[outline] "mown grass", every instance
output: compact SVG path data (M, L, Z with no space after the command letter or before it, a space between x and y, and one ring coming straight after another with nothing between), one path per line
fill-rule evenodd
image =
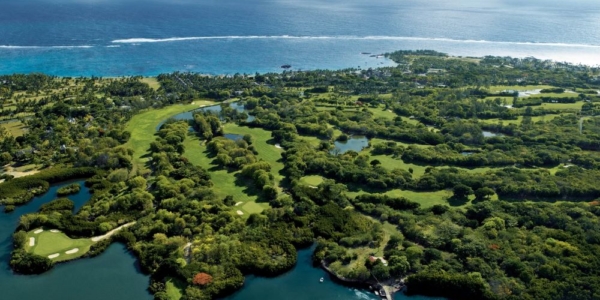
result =
M178 300L182 298L186 285L184 282L176 278L168 277L167 276L166 285L166 292L169 300Z
M278 186L283 177L281 173L284 167L282 160L282 155L283 149L277 148L271 138L271 132L260 128L251 128L242 126L232 123L224 124L224 132L229 133L242 135L249 134L253 137L253 144L258 153L258 157L263 160L264 160L270 164L272 169L271 172L274 176Z
M535 94L528 97L535 98L545 97L562 98L578 98L578 94L576 93L565 92L561 93L545 93Z
M125 146L134 150L133 161L134 167L139 168L144 166L145 160L143 157L147 153L150 143L155 140L156 127L162 122L175 115L184 112L203 106L215 105L213 101L202 100L200 101L195 101L194 104L178 105L174 105L158 109L151 109L135 115L127 124L126 129L131 133L131 137Z
M321 176L317 175L312 175L308 176L305 176L300 179L300 182L310 186L314 186L315 187L321 184L324 180L325 179Z
M493 86L489 86L488 90L493 93L499 92L507 90L522 91L534 90L539 89L543 89L554 88L553 86L547 85L530 85L522 86L514 85L510 86L506 85L497 85Z
M60 255L52 260L56 262L61 261L70 260L82 256L89 251L90 247L93 243L91 239L72 239L62 232L52 232L45 230L42 233L35 234L33 230L29 232L28 231L25 246L25 250L41 256L47 257L49 255L59 253ZM29 241L30 237L35 238L35 245L32 247L29 246ZM64 253L75 248L79 249L76 253L70 254Z
M242 211L246 215L253 213L259 213L263 210L269 207L268 203L262 202L260 200L261 191L257 190L251 180L244 178L240 175L240 171L234 171L221 168L214 163L214 158L207 150L205 144L192 134L184 142L185 151L184 156L189 159L192 163L200 166L210 171L211 178L214 184L213 189L217 196L223 198L229 195L233 196L235 202L243 202L235 208ZM279 187L283 178L281 171L284 167L281 158L282 149L278 149L272 141L270 132L263 129L243 127L232 123L224 124L224 132L228 133L244 135L249 133L253 138L253 144L258 152L258 157L271 165L271 172L275 178L276 186Z
M203 168L209 171L211 177L211 181L214 183L213 190L218 197L223 198L229 195L233 196L235 202L240 202L245 203L257 201L257 195L248 195L248 185L252 185L251 180L239 180L239 171L234 172L229 170L220 168L216 163L213 163L214 159L205 146L197 137L190 136L184 141L185 153L182 155L187 158L190 162Z
M570 103L542 103L541 107L548 109L569 110L581 110L582 106L583 106L584 102L580 101L582 102Z
M160 84L157 79L156 77L145 77L140 80L140 81L149 85L152 89L157 90L160 88Z
M427 208L436 205L447 205L463 207L471 204L471 201L453 201L452 196L452 191L448 190L444 190L429 192L420 192L407 190L395 189L383 192L372 192L359 189L348 192L348 196L355 197L359 195L368 193L375 194L384 194L393 197L404 197L421 205L421 208ZM468 200L472 200L473 196L472 197Z
M14 121L10 121L5 123L0 123L0 127L4 127L13 137L17 137L22 136L25 132L26 127L21 121L15 120Z
M512 120L492 119L479 119L479 122L487 124L497 124L501 122L505 125L511 124L515 124L518 125L522 123L523 117L524 116L518 116L516 120ZM546 114L548 115L539 116L535 116L531 117L533 123L534 122L535 123L541 121L548 122L560 116L559 114Z

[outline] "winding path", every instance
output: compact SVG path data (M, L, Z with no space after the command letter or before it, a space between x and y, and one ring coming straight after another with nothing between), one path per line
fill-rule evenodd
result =
M97 242L111 237L112 235L121 230L124 228L128 227L135 224L137 222L133 221L135 222L131 222L118 227L110 231L105 234L100 236L93 237L90 239L94 242Z

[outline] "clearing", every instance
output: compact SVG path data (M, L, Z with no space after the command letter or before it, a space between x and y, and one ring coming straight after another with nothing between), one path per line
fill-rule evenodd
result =
M133 164L135 168L144 167L145 160L144 157L148 150L150 143L155 140L156 127L162 122L175 115L198 108L200 106L205 106L214 105L214 102L206 100L196 100L194 104L178 105L174 105L159 109L153 109L134 115L131 120L127 123L126 130L131 133L131 137L125 146L134 150Z

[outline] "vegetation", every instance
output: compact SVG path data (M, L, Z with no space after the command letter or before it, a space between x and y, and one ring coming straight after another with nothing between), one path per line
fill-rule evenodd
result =
M93 197L75 214L71 200L61 198L44 205L38 212L22 216L15 234L11 267L19 273L39 273L50 269L55 261L46 256L76 246L93 256L104 250L112 240L123 242L139 259L142 270L152 275L149 289L157 299L209 299L223 297L242 287L245 275L276 276L296 265L296 248L318 243L312 259L342 279L364 282L406 280L409 292L462 299L596 299L600 293L600 261L595 257L600 243L600 186L600 96L599 69L538 60L497 57L462 59L431 51L401 51L386 55L398 62L398 67L363 70L317 71L213 77L189 73L163 74L154 79L136 77L115 79L61 79L37 74L3 76L0 100L18 105L18 112L2 110L2 117L18 119L26 128L18 138L6 130L0 131L0 159L10 165L42 165L41 173L23 178L4 177L0 192L6 211L26 202L56 182L85 176ZM354 135L366 136L370 145L341 153L335 144ZM112 238L88 245L75 243L135 221ZM226 103L190 113L187 120L168 119L203 104ZM65 234L35 233L35 228L55 228ZM29 247L29 237L37 236L40 243Z
M62 187L61 188L57 190L57 195L60 196L64 196L78 193L80 190L80 185L76 183Z

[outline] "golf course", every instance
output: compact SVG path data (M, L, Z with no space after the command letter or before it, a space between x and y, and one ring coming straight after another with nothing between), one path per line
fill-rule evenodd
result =
M56 262L71 260L80 257L89 251L90 247L94 242L90 238L72 239L62 232L55 230L49 230L37 229L28 232L25 246L26 250L40 256L47 257Z
M122 229L135 224L135 222L131 222L120 226L102 235L89 238L81 238L75 239L71 238L61 231L53 229L47 230L43 228L39 228L29 231L26 236L25 250L34 254L49 258L55 262L67 261L81 257L87 253L92 245L98 242L109 238Z

